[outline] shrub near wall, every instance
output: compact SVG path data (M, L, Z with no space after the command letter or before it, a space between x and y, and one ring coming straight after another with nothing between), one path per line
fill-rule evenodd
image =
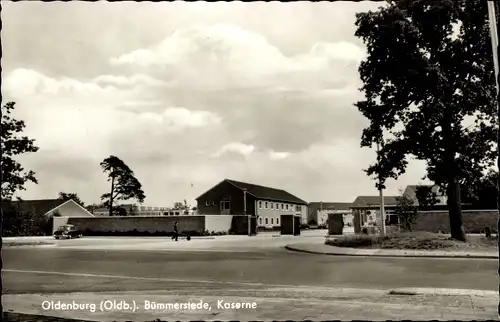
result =
M497 226L498 214L497 210L463 210L462 212L464 228L466 233L483 233L485 228L486 227L490 227L493 232L497 232ZM448 211L438 210L440 211L421 211L413 225L413 231L424 231L438 233L440 230L445 233L450 233L449 220L449 216Z
M205 231L205 216L159 216L153 217L131 216L125 217L100 217L78 218L68 218L67 223L77 226L82 232L84 236L128 236L161 235L166 236L171 235L173 231L174 223L178 221L178 229L181 234L190 234L191 236L202 235Z

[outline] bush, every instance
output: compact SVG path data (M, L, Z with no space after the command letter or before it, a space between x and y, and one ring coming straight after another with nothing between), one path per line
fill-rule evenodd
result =
M417 233L403 233L389 234L384 237L376 235L350 235L332 239L328 239L325 244L338 247L365 248L369 248L374 247L384 249L398 249L431 250L441 249L462 248L488 248L495 247L496 244L483 237L484 240L477 240L471 235L467 243L454 240L446 235L442 235L422 232Z
M325 244L338 247L350 247L355 248L366 247L375 245L379 243L379 236L363 234L364 235L354 235L344 236L339 238L329 239L325 242Z

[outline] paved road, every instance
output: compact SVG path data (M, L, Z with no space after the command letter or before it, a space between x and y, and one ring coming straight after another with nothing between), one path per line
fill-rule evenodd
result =
M318 320L341 319L347 320L456 319L495 319L498 299L493 297L424 295L411 297L387 295L383 290L396 288L421 287L496 290L497 280L497 260L452 259L369 258L303 254L287 251L282 247L290 242L309 241L323 242L324 236L317 232L309 232L302 237L284 236L276 238L270 234L253 237L224 236L212 239L173 242L164 238L84 238L80 240L58 241L55 246L7 247L2 249L4 308L18 312L105 321L112 320L153 320L157 318L168 320L253 320L301 319ZM97 304L110 299L121 301L143 303L148 300L164 303L191 301L204 301L213 304L214 311L148 311L143 308L137 312L119 311L80 311L44 310L41 304L45 300ZM221 299L228 301L254 301L259 304L256 310L219 310L215 305Z
M498 260L460 259L369 258L345 257L303 254L290 252L278 247L257 249L255 245L247 248L240 247L239 251L215 250L208 252L200 250L181 250L177 251L153 250L113 250L58 248L2 248L4 293L9 294L30 292L35 293L101 291L162 290L174 288L178 286L195 288L210 282L228 282L243 285L273 285L343 287L383 289L406 287L423 287L497 290L498 281L496 273ZM225 287L225 283L214 283L211 287Z

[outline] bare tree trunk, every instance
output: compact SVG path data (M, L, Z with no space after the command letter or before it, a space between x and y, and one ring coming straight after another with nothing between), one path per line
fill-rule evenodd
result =
M113 214L113 202L114 184L114 175L112 175L111 186L110 198L109 203L109 216L112 216ZM113 169L110 170L113 171Z
M460 185L456 177L452 177L448 182L447 192L449 212L450 226L451 238L461 241L466 241L466 237L463 225L461 204L460 193Z

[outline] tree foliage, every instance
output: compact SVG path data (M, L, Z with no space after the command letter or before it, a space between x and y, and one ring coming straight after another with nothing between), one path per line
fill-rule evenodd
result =
M145 195L141 184L135 176L134 173L122 160L115 156L110 156L101 162L100 165L103 170L108 176L108 182L111 182L111 187L110 192L102 195L101 198L104 204L109 210L109 215L112 216L114 208L114 202L117 200L125 200L136 199L140 204L145 200ZM119 216L120 212L118 212Z
M190 206L188 205L186 200L184 198L183 202L175 202L173 208L176 210L183 210L185 214L188 214L189 212Z
M414 223L418 216L418 207L411 198L403 194L399 195L401 196L396 197L396 206L394 211L399 217L402 228L406 230L411 232Z
M1 111L1 173L2 177L1 188L1 196L2 200L10 200L17 191L21 190L25 190L24 185L28 182L38 183L34 172L30 170L28 171L24 169L19 161L15 160L15 157L27 153L35 153L39 148L34 144L35 140L22 135L25 128L24 121L15 119L11 115L15 107L15 102L9 102L2 106Z
M447 191L450 216L451 236L456 239L465 240L460 204L460 183L477 176L494 164L497 121L495 117L496 107L496 94L491 43L487 18L486 1L473 0L409 1L411 0L391 1L377 11L357 14L356 35L367 45L368 57L362 62L359 69L365 99L356 104L360 112L371 122L363 131L361 143L362 147L370 147L375 143L380 143L379 161L366 170L368 174L380 176L382 187L388 178L396 179L404 173L410 157L427 162L426 177Z
M78 193L71 193L59 192L59 196L58 199L66 201L68 200L72 200L76 202L78 204L83 207L85 207L84 203L81 201L77 194Z
M46 216L34 213L23 211L19 204L23 202L19 197L16 201L7 202L3 201L2 208L3 221L2 228L2 235L6 237L23 236L38 236L49 235L52 233L53 221L52 216Z
M467 189L464 189L464 201L468 203L472 208L477 209L497 209L497 199L498 187L497 183L498 177L498 171L491 170L484 175L483 177L477 178L472 182L467 185Z
M424 185L420 186L417 186L416 191L416 197L418 201L419 207L426 209L426 208L430 208L438 203L439 201L437 197L437 193L433 191L433 186L429 186Z

